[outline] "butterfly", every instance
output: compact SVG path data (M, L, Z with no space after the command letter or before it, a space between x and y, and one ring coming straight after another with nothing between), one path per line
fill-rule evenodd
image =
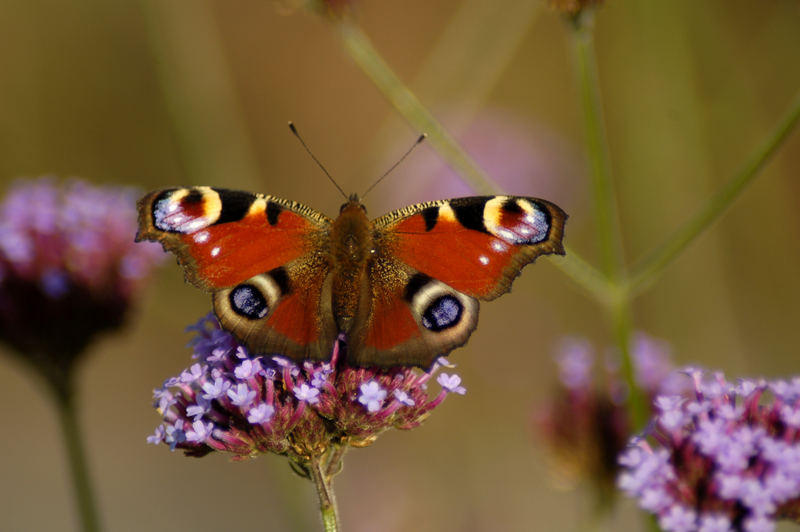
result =
M253 353L276 353L297 361L329 359L333 344L342 332L346 338L348 364L359 366L416 366L428 369L436 359L465 343L477 325L479 300L491 300L507 292L522 268L544 254L564 254L562 239L567 215L557 205L542 199L511 196L478 196L428 202L407 206L371 221L357 195L351 195L334 220L300 203L267 195L201 186L152 191L138 201L139 227L136 240L160 241L165 250L175 253L189 283L212 294L213 308L219 322Z

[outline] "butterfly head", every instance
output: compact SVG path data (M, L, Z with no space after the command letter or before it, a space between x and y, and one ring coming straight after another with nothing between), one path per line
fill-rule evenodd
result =
M348 198L347 203L342 204L340 208L340 215L346 212L355 212L359 211L363 214L366 214L366 207L361 201L358 194L352 193Z

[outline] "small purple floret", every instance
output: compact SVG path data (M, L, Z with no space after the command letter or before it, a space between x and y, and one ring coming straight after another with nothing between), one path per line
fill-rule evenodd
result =
M294 394L296 398L300 401L306 402L310 404L316 404L319 400L320 391L312 386L310 386L306 383L303 383L299 386L294 388Z
M380 410L387 395L386 391L382 389L378 383L374 381L369 381L360 385L360 394L358 398L358 402L366 406L368 411L372 413Z
M437 381L443 389L449 392L464 395L466 392L466 388L460 385L461 383L461 378L457 374L449 375L446 373L442 373L437 377Z

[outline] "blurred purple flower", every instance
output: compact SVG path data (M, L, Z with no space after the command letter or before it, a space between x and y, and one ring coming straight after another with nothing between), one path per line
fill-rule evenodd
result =
M667 531L774 530L776 520L785 519L800 522L800 434L792 422L800 409L800 378L788 381L741 380L736 384L728 382L720 372L711 373L689 368L685 372L695 385L693 397L660 396L656 400L659 408L645 434L632 439L629 448L618 457L623 469L617 484L626 494L637 499L643 508L657 515L661 527ZM656 499L664 504L651 504Z
M495 108L481 111L477 116L465 118L459 108L441 109L439 113L446 127L458 130L455 135L459 143L506 193L547 198L560 203L579 193L581 175L574 149L553 131L503 108ZM388 180L384 186L391 187L392 202L400 205L438 198L448 198L476 194L458 173L444 164L434 151L422 149L395 171L400 175ZM396 160L396 154L403 148L386 149L387 159L380 167L386 167Z
M132 241L137 228L135 205L137 192L119 187L97 187L76 179L60 184L52 178L19 180L12 185L0 207L0 339L22 355L53 383L63 386L75 361L96 334L121 326L141 284L164 255L157 245L137 245Z
M411 429L420 424L449 393L465 392L458 375L439 374L439 380L443 388L433 399L428 396L427 383L438 369L438 363L427 373L411 368L353 368L341 363L339 352L343 345L340 338L334 347L331 361L326 363L306 362L299 366L280 357L240 358L249 354L226 331L222 330L212 313L186 329L195 334L191 342L197 362L178 377L168 379L161 388L154 391L155 405L164 421L148 439L150 443L164 443L191 456L202 456L214 451L228 452L242 459L269 452L288 455L293 465L303 469L312 457L321 455L336 447L361 447L372 443L380 433L390 428Z
M559 382L552 399L537 410L535 417L537 432L549 451L548 456L553 462L552 470L563 483L574 484L581 480L593 481L598 503L605 505L615 494L614 483L618 469L616 457L623 448L630 434L630 427L624 402L628 395L626 385L616 371L617 362L612 359L601 365L605 373L601 380L606 386L598 385L594 375L596 355L590 343L580 338L569 337L562 341L554 357L558 365ZM633 338L631 348L637 384L650 398L660 393L674 393L686 388L685 383L675 382L668 344L653 339L643 333L637 333ZM658 402L658 408L670 408L672 403ZM663 504L659 499L652 498L648 504L657 505Z

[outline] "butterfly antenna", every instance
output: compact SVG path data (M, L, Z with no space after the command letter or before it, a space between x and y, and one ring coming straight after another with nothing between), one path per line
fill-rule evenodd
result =
M417 146L427 138L427 134L423 132L419 137L414 143L397 162L396 162L382 175L365 191L361 197L362 199L378 184L394 170L398 166L407 158L414 149Z
M339 191L345 199L348 199L348 196L327 170L324 166L317 158L310 149L301 137L293 123L289 120L288 125L291 131L296 137L300 142L309 155L313 160L321 169L324 173Z

